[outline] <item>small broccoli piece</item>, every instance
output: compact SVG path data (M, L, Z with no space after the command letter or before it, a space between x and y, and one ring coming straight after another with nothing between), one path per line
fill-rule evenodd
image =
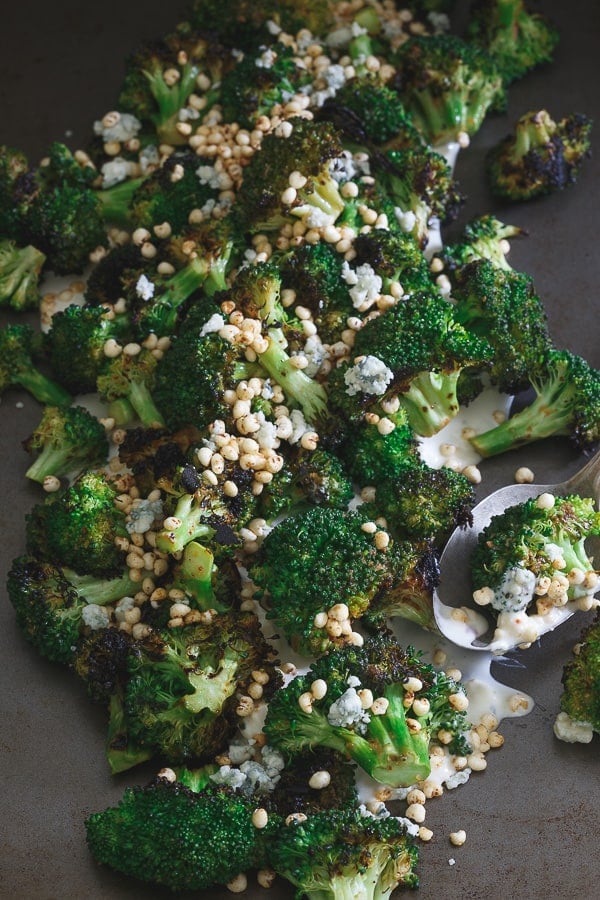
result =
M302 450L290 453L283 467L261 493L259 501L260 511L268 520L272 520L277 516L308 504L321 505L339 509L346 509L354 494L352 482L339 457L329 451L319 448L314 451Z
M384 478L394 475L402 471L408 458L416 451L417 442L413 432L408 423L408 418L404 409L400 406L391 420L395 426L388 434L382 434L377 427L363 421L355 428L350 431L341 451L351 475L361 486L376 485Z
M74 304L54 314L50 330L46 336L45 345L49 362L55 377L66 388L75 394L95 391L97 378L106 367L109 361L104 351L106 341L113 340L125 343L132 339L131 331L127 322L120 319L111 319L107 314L107 310L101 306L79 306Z
M592 367L582 358L566 350L550 350L544 363L529 377L536 394L534 401L499 425L470 439L473 446L483 457L490 457L516 448L532 442L554 436L566 436L580 449L591 445L600 438L600 372Z
M506 258L510 249L509 238L526 234L524 230L516 226L505 225L492 215L488 214L470 221L465 227L460 240L455 243L448 244L441 250L439 255L448 271L453 272L454 270L478 259L486 259L492 262L495 266L508 270L513 270Z
M69 665L74 661L79 640L88 632L86 609L92 613L96 607L104 606L136 592L138 587L129 577L128 572L116 578L99 580L91 576L80 577L73 571L40 560L38 556L25 555L14 560L7 578L7 590L9 598L15 610L17 623L24 636L41 655L54 662ZM108 613L101 620L102 628L110 626L110 618Z
M464 751L468 746L464 736L467 726L465 712L457 713L448 698L460 692L460 685L444 673L423 662L413 648L404 649L388 634L380 633L376 636L367 638L361 648L349 645L329 652L312 664L307 674L296 676L270 700L264 729L270 745L291 756L314 747L328 747L349 757L377 781L395 787L408 786L427 778L430 772L429 748L432 739L442 727L452 733L451 752ZM328 686L322 699L313 698L308 709L298 701L316 679L322 679ZM376 708L363 709L357 689L372 691ZM421 686L415 690L413 704L407 706L407 690L420 682ZM416 720L421 728L411 727L410 719Z
M40 297L38 285L40 274L45 261L45 255L33 246L19 247L13 241L0 239L0 306L10 307L18 311L36 308L39 304Z
M253 232L278 230L283 225L301 221L309 228L334 224L345 208L345 201L340 192L339 186L331 171L331 163L341 156L343 150L337 131L327 122L316 122L301 118L288 119L292 128L289 137L278 136L274 133L268 134L262 142L260 152L253 156L244 171L244 178L233 205L233 209L244 230ZM300 169L305 184L290 191L289 176Z
M228 883L245 870L263 864L266 844L272 836L273 825L262 830L255 827L251 820L257 803L224 786L208 785L196 792L195 781L184 773L174 783L160 777L144 787L126 788L119 805L91 815L86 821L87 843L92 854L97 861L140 881L178 891L197 891Z
M452 293L455 317L465 328L489 342L493 350L493 358L489 372L490 382L506 393L517 393L526 389L530 383L530 374L542 365L552 347L545 310L529 276L496 266L488 260L478 259L456 270L452 277Z
M501 74L505 86L522 77L528 72L542 63L551 62L559 37L558 30L544 15L530 11L522 0L477 0L470 7L467 35L472 42L489 54Z
M299 895L314 900L341 900L358 896L364 900L388 900L396 888L418 888L416 869L419 851L409 835L406 821L393 817L378 819L355 807L349 806L339 810L315 812L304 821L296 821L276 833L269 857L275 871L296 887Z
M167 222L173 233L178 234L186 230L189 223L189 216L193 209L202 209L208 201L218 199L219 189L211 186L210 181L201 177L200 170L202 165L211 165L211 161L205 159L190 151L180 150L168 157L161 166L142 181L137 187L131 199L129 211L130 220L133 227L142 227L150 230Z
M123 400L132 409L133 413L145 427L161 427L164 423L162 416L157 408L152 396L157 360L150 350L143 348L137 355L130 355L123 352L109 362L105 370L98 376L97 387L100 398L108 404L109 415L114 416L116 423L120 425L130 424L132 419L127 413L123 414Z
M546 110L528 112L518 120L512 133L499 142L489 151L486 159L488 180L492 191L496 196L515 201L522 201L563 189L576 181L584 159L590 155L590 134L593 122L584 114L571 114L555 123Z
M131 277L128 273L143 268L144 262L140 246L131 242L114 246L96 263L87 277L84 294L85 306L104 306L109 308L113 305L124 295L125 287ZM121 314L118 319L121 323L125 321Z
M59 385L46 376L37 368L36 363L42 352L42 336L36 333L28 324L12 324L0 329L0 394L12 387L26 389L39 403L62 407L69 406L73 398Z
M492 615L537 612L542 615L565 602L593 596L599 582L585 548L586 538L600 534L600 513L595 510L593 500L576 495L560 496L543 494L510 507L493 518L480 534L469 564L476 601L489 608Z
M245 694L254 670L268 670L270 689L276 690L280 682L272 663L272 649L263 638L258 618L251 613L228 613L214 616L208 621L179 627L156 633L136 648L129 659L127 681L124 689L123 702L127 734L137 747L158 754L170 763L181 764L193 760L210 760L223 749L225 743L235 730L237 719L235 712L240 694Z
M94 702L106 705L110 704L112 696L118 693L123 687L127 679L129 656L133 650L135 640L129 632L114 627L96 630L78 640L73 662L73 670L84 682L88 695Z
M373 520L359 510L351 512L323 507L314 507L289 516L273 528L265 538L259 550L250 560L248 569L251 578L257 586L269 619L273 619L296 651L306 656L319 655L329 648L352 639L351 623L365 614L374 600L387 592L401 591L414 566L415 553L408 543L389 541L384 553L377 546L376 540L387 540L387 535L381 527L368 525L366 530L361 526ZM406 606L407 617L414 618L413 606ZM381 532L386 537L376 539Z
M28 515L27 539L29 552L49 561L72 568L79 574L110 577L120 571L124 563L124 551L116 546L115 538L128 536L125 513L115 505L118 492L103 472L87 470L62 493L47 496L43 503L37 505Z
M20 150L4 145L0 145L0 235L13 238L19 243L23 244L22 225L20 214L20 205L14 201L19 192L20 187L27 177L29 165L26 155Z
M390 231L383 229L375 229L369 232L357 235L353 243L353 248L356 254L353 263L357 267L367 264L382 278L382 293L387 294L393 293L395 283L399 284L403 291L432 288L429 265L425 258L417 240L411 233Z
M270 798L278 813L286 819L289 814L300 813L310 815L323 810L335 810L357 805L358 799L354 764L343 755L325 747L315 747L309 751L298 754L288 761L279 778ZM319 781L310 782L316 774L327 772L330 780L325 785Z
M401 97L416 126L432 146L456 140L462 132L472 137L479 129L488 111L501 111L505 104L505 93L500 75L488 53L454 35L440 34L432 36L415 36L406 41L398 50L395 57L397 70L391 84Z
M258 352L258 362L271 378L282 387L287 397L300 406L307 422L314 423L325 415L326 411L327 397L325 389L321 384L293 365L290 358L285 349L287 342L281 329L269 328L265 335L266 347Z
M600 733L600 614L597 613L593 620L584 629L576 646L573 658L565 664L562 676L562 694L560 698L560 711L553 729L557 737L570 742L577 741L586 743L591 741L594 733Z
M356 358L365 357L377 359L392 373L384 396L397 395L408 416L409 423L417 435L428 436L436 433L458 414L457 384L461 371L467 367L488 367L491 357L491 350L488 344L462 327L454 317L452 307L441 295L430 290L415 292L404 297L384 314L366 323L357 334L353 350Z
M104 427L97 419L82 406L62 407L46 406L41 421L24 443L25 450L36 455L35 459L25 474L29 478L41 484L47 476L53 475L59 478L77 473L84 468L98 466L104 463L108 456L108 441Z

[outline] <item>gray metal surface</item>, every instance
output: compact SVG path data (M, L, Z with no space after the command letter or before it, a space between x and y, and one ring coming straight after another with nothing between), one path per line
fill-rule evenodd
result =
M117 801L126 784L144 781L150 769L112 780L103 762L104 719L69 673L42 661L20 638L2 588L10 560L23 550L24 514L40 494L23 480L28 458L19 445L37 423L40 409L27 398L11 392L0 404L1 557L0 586L1 647L0 736L2 787L0 794L0 897L21 900L148 900L167 896L136 885L94 865L84 845L84 816ZM435 832L431 843L422 847L420 900L482 900L494 896L551 900L597 898L600 879L598 737L588 746L565 745L553 738L552 723L557 710L561 671L580 630L581 620L574 618L510 666L495 666L496 676L533 695L538 705L528 717L504 723L505 747L490 756L488 770L457 790L427 804L427 824ZM600 129L600 7L592 0L549 0L536 6L552 15L563 33L555 64L535 72L511 89L508 112L489 120L459 160L457 175L469 199L461 221L489 210L527 229L530 237L514 242L511 261L515 268L531 273L548 309L555 342L580 353L600 368L597 319L600 258L597 248L599 215L600 151L584 167L579 184L560 195L512 207L492 203L483 182L482 161L487 148L506 133L519 114L546 106L555 118L576 110L595 116ZM138 5L106 0L98 6L58 0L43 7L29 3L4 5L0 43L0 142L19 146L34 158L41 155L50 140L68 137L72 147L84 142L94 119L113 107L126 53L142 38L160 35L185 7L150 0ZM483 464L480 496L510 482L517 465L530 465L539 483L561 482L581 466L582 458L561 439ZM468 837L464 847L452 848L447 834L464 827ZM278 882L268 896L276 900L293 897L293 889ZM231 896L228 890L208 892L216 900ZM264 897L262 889L251 887L245 897Z

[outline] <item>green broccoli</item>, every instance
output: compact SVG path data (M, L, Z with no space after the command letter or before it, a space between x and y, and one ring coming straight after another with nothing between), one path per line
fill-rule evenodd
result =
M0 306L10 307L18 311L37 308L40 300L40 294L38 285L40 274L46 258L44 254L33 246L19 247L11 240L0 240Z
M486 607L496 617L502 613L515 614L537 612L541 615L572 600L587 602L597 589L598 579L585 547L586 538L600 535L600 513L595 509L594 500L576 495L561 496L545 493L510 507L494 517L478 536L478 541L469 562L476 603Z
M142 882L164 887L176 892L205 890L218 885L225 885L250 867L264 865L265 848L272 835L274 822L262 830L254 826L252 816L257 803L226 787L209 784L199 790L195 789L199 782L183 771L175 782L160 776L143 787L126 788L119 805L91 815L86 821L87 843L92 854L97 861Z
M533 401L499 425L470 439L473 446L483 457L490 457L538 440L554 436L567 436L577 447L584 448L590 446L600 438L600 372L591 367L583 358L566 350L549 350L546 358L536 371L531 372L530 380L536 395Z
M383 229L375 229L369 232L357 235L353 243L355 254L353 262L356 267L369 265L382 280L382 293L391 294L432 287L429 265L416 238L411 234Z
M436 433L458 414L457 384L461 371L468 367L486 368L491 359L491 350L488 344L462 327L454 317L452 306L431 288L404 296L392 308L364 325L357 333L353 349L355 364L345 374L347 392L388 397L397 395L408 416L409 423L418 436L429 436ZM376 370L380 379L375 383L369 373Z
M529 11L523 0L477 0L470 7L467 35L472 42L489 54L501 74L505 86L522 77L536 66L551 61L559 38L558 30L543 14Z
M460 685L444 673L423 662L413 648L403 649L388 633L367 638L362 647L350 646L331 651L313 663L306 674L296 676L272 698L269 704L264 729L269 744L290 756L313 747L324 746L345 754L377 781L395 787L409 786L427 778L430 772L430 742L442 727L453 735L449 747L452 752L469 752L464 734L468 729L465 712L458 712L450 699L461 692ZM324 682L323 690L313 693L310 688L317 681ZM362 693L373 701L365 707L361 701Z
M384 594L400 594L406 586L420 557L407 542L394 542L383 528L359 510L353 512L323 507L315 507L289 516L271 530L248 564L249 575L259 589L259 594L268 616L283 633L294 649L306 656L319 655L329 648L356 639L351 622L362 617L376 599ZM417 615L412 600L405 605L398 601L398 613L414 621ZM431 612L421 617L431 620Z
M355 807L349 806L342 809L315 812L305 820L295 820L289 825L278 830L269 851L270 862L275 871L296 887L298 895L314 900L343 900L359 897L363 900L388 900L396 888L418 888L416 869L418 850L408 832L406 822L393 816L379 819L364 813Z
M41 655L54 662L70 665L74 662L79 641L91 629L111 627L110 613L100 609L136 592L138 587L129 577L128 572L111 579L77 575L74 571L41 561L38 556L25 555L14 560L8 574L7 585L8 596L15 610L17 624L24 636Z
M37 368L36 361L42 356L43 342L42 335L35 332L32 327L26 324L12 324L0 329L0 395L10 388L22 388L29 392L39 403L63 407L71 405L72 398L62 386L54 382Z
M36 456L25 476L41 484L47 476L63 477L77 473L84 468L98 466L106 462L109 450L108 441L104 427L97 418L82 406L64 407L46 406L40 422L24 443L25 449Z
M505 104L505 93L500 75L488 53L452 34L440 34L432 36L414 36L401 45L395 56L396 74L392 80L392 86L400 95L416 126L432 146L457 140L462 133L472 136L478 131L488 111L501 111Z
M352 482L341 461L335 454L320 448L313 451L301 450L288 454L284 467L278 472L260 495L259 506L262 514L270 521L279 515L307 504L321 505L345 510L355 495Z
M528 112L517 121L514 131L493 147L488 153L486 159L488 181L495 196L514 201L522 201L563 189L576 181L584 159L590 155L590 134L593 122L584 114L571 114L555 123L546 110Z
M585 627L575 648L573 658L565 664L562 677L562 694L560 698L560 712L557 717L554 727L555 735L560 739L571 742L578 741L586 743L591 741L594 733L600 733L600 614L597 613L590 623Z
M102 471L86 470L67 488L61 493L48 495L42 503L36 505L27 517L27 535L28 551L42 559L72 568L79 574L110 577L121 570L125 557L124 550L116 546L115 539L128 537L125 513L114 503L119 493Z
M19 243L23 243L22 227L19 204L15 204L15 195L22 181L26 179L29 168L29 164L26 155L20 150L4 145L0 145L0 235L13 238Z
M509 238L526 234L524 230L516 226L506 225L491 214L486 214L471 221L464 227L463 232L459 241L445 245L438 255L445 267L451 272L457 268L479 259L487 259L501 269L513 270L506 258L510 249Z
M360 486L370 485L375 486L384 478L402 471L408 458L416 451L417 443L415 436L408 423L408 417L405 410L400 405L390 420L394 426L389 433L383 434L376 426L363 421L350 431L343 445L341 453L351 475Z
M110 361L97 379L97 389L100 397L108 406L108 412L119 426L129 424L137 418L146 427L161 427L164 423L162 415L157 408L152 396L157 360L150 350L142 347L139 353L132 355L122 352Z

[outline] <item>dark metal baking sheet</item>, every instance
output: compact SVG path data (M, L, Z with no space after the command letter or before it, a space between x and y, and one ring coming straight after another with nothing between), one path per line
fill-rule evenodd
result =
M135 884L95 865L85 847L83 820L90 813L117 801L125 784L143 782L151 768L112 780L103 762L104 720L69 673L42 661L20 637L4 593L5 573L11 559L23 550L24 514L40 494L23 479L28 460L20 445L37 422L40 408L27 398L11 392L0 403L0 534L1 693L0 897L18 900L147 900L167 895ZM537 898L597 898L600 879L598 737L588 746L562 744L553 737L552 723L557 710L561 670L583 622L577 617L518 660L522 667L496 667L496 675L534 696L537 704L530 716L502 724L507 744L490 755L487 773L472 777L468 784L427 805L427 823L435 837L422 851L420 900L477 900L494 896ZM485 151L525 111L546 106L555 118L576 110L595 116L600 129L600 7L592 0L551 0L537 4L533 6L550 14L563 35L554 64L540 69L511 89L507 114L489 119L459 161L457 175L469 199L461 220L494 209L501 219L527 228L530 237L514 242L511 261L515 268L531 273L548 310L555 341L581 354L600 368L598 313L600 258L597 248L599 216L600 152L585 164L578 185L557 196L511 207L494 204L484 186L482 164ZM83 144L94 120L113 107L126 53L141 39L159 36L181 16L185 6L149 0L140 5L106 0L98 5L61 0L41 6L26 2L3 9L0 45L0 142L19 146L36 159L52 139L65 139L73 147ZM483 464L480 495L510 481L517 464L530 465L540 482L560 481L579 466L582 458L562 439ZM468 839L461 849L450 846L448 833L464 827ZM275 900L293 897L293 888L278 882L268 895ZM215 900L231 896L228 890L207 892ZM266 896L252 885L245 895L251 898Z

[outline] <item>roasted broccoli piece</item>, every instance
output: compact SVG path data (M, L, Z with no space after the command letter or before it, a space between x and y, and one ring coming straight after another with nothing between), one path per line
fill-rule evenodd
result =
M110 627L111 622L109 612L101 608L136 592L139 586L131 580L127 571L114 578L98 578L91 576L79 576L72 570L41 561L39 556L25 555L14 560L7 578L7 590L9 598L15 610L17 623L24 636L41 655L54 662L69 665L74 661L79 640L93 629Z
M468 38L490 56L501 75L505 86L522 77L528 72L540 64L552 61L554 51L559 39L558 29L542 14L530 11L522 0L477 0L470 6L467 30Z
M429 266L419 245L419 241L411 234L383 229L374 229L368 232L357 235L353 243L355 254L353 264L356 268L367 265L381 278L381 289L382 293L396 295L413 290L432 288Z
M36 363L42 357L43 341L42 336L34 331L32 327L26 324L12 324L0 329L0 394L12 387L25 389L40 403L62 407L69 406L72 401L70 394L38 369Z
M375 486L384 478L401 472L410 456L416 451L417 441L413 432L408 423L408 417L404 409L399 405L389 422L395 427L385 435L374 425L363 421L354 428L350 430L341 450L342 455L350 473L357 483L362 486Z
M513 131L489 151L486 160L488 180L492 191L496 196L515 201L522 201L563 189L576 181L584 159L590 155L590 134L593 122L584 114L571 114L555 123L546 110L528 112L518 120Z
M323 507L314 507L287 517L268 533L258 551L249 562L249 575L259 589L259 596L267 611L267 615L284 634L294 649L306 656L319 655L331 647L353 640L352 622L364 615L377 598L387 593L397 596L407 587L419 555L407 542L389 540L388 532L359 510L351 512ZM404 605L398 601L398 615L431 622L431 612L417 611L411 599Z
M81 406L63 407L46 406L40 422L29 437L23 443L26 450L36 457L26 472L27 477L41 484L47 476L61 477L79 473L84 468L99 466L107 460L109 449L105 428L94 415Z
M21 232L20 210L19 205L15 203L16 192L29 171L29 165L26 155L20 150L4 145L0 145L0 235L16 239L18 243L23 243Z
M155 633L135 648L128 661L128 675L123 694L123 706L127 736L136 746L163 757L167 762L176 764L213 759L233 733L237 722L236 710L240 694L245 695L252 678L252 672L263 669L269 673L269 688L274 691L281 684L273 665L274 653L264 638L257 617L249 613L228 613L213 616L206 621Z
M573 599L587 609L598 586L598 578L585 547L586 538L600 534L600 513L596 511L593 499L576 495L560 496L545 493L510 507L493 518L480 534L469 563L475 602L489 610L501 628L505 619L523 619L536 613L543 616Z
M97 861L140 881L167 888L173 891L198 891L231 882L235 877L251 867L264 865L265 848L271 839L277 817L264 829L255 828L252 818L257 803L226 787L208 784L197 790L205 779L190 778L190 773L182 772L175 782L160 776L143 787L126 788L119 805L91 815L86 821L87 843L92 854Z
M45 346L51 368L55 378L67 389L75 394L95 391L98 377L107 366L109 362L105 352L105 345L110 339L119 343L128 343L132 338L131 330L128 322L120 317L112 319L103 306L80 306L73 304L54 314L50 330L45 339Z
M331 163L342 155L343 148L336 130L327 122L316 122L297 117L288 120L292 130L287 138L274 133L268 134L262 142L260 152L254 155L245 169L243 182L237 194L232 209L240 221L243 230L252 232L277 231L281 226L301 221L309 228L334 224L344 210L345 202L331 168ZM300 170L299 178L293 177L291 186L289 177Z
M36 308L39 304L40 296L38 284L41 271L45 261L45 255L33 246L19 247L11 240L0 240L0 306L9 307L18 311Z
M137 418L146 427L161 427L165 422L154 401L152 395L155 379L157 360L150 350L142 347L139 353L132 355L122 352L110 361L104 371L97 378L97 389L100 397L108 406L108 411L118 425L128 425Z
M300 407L307 422L313 424L326 415L327 403L327 396L326 391L322 384L309 376L301 369L294 366L286 350L287 342L282 330L278 328L268 328L264 335L265 345L257 354L258 363L272 379L282 387L287 398Z
M450 752L464 752L468 746L464 734L468 729L464 704L455 701L462 692L460 685L444 673L423 662L414 648L405 649L388 634L380 633L376 636L367 638L361 648L349 645L329 652L312 664L307 674L298 675L274 696L269 703L264 729L269 744L290 756L314 747L323 746L336 750L350 758L376 780L394 787L408 786L427 778L430 772L429 744L442 727L451 733ZM324 696L318 698L309 692L316 680L324 682ZM364 709L359 692L370 692L374 705ZM299 698L308 692L309 697L306 703ZM458 712L454 706L462 706L464 711Z
M86 280L84 298L86 306L105 306L108 310L123 297L132 278L132 273L143 270L145 264L141 246L132 242L114 246L95 264ZM117 320L122 324L126 321L121 314Z
M440 34L432 36L415 36L401 45L395 56L396 72L391 84L401 97L416 126L432 146L457 140L462 133L472 136L478 131L488 111L499 111L504 108L505 94L501 76L488 53L452 34Z
M341 461L335 454L320 448L313 451L301 450L289 453L283 467L260 495L259 504L261 512L269 521L277 516L308 504L320 505L345 510L355 495L352 482Z
M478 259L456 270L451 277L455 317L465 328L489 342L493 350L493 357L489 373L490 381L502 391L509 394L525 390L530 385L530 375L542 365L552 347L545 308L536 291L530 276L502 268L485 259Z
M85 470L63 493L48 495L42 503L36 505L27 517L27 531L28 551L42 559L72 568L78 573L109 577L119 572L124 564L125 554L115 543L115 539L128 537L125 514L115 503L118 491L101 471Z
M467 367L485 368L491 360L491 350L488 344L462 327L454 317L452 306L432 289L427 291L418 291L403 297L390 310L368 322L357 333L353 351L356 362L344 375L348 393L363 393L384 397L397 396L407 413L409 423L418 436L429 436L436 433L458 414L459 406L456 391L460 372ZM375 384L371 373L376 370L380 377Z
M563 670L562 681L563 690L560 699L560 711L554 725L554 734L563 741L589 743L592 739L594 733L600 733L600 614L597 613L595 617L584 629L574 649L573 658L566 663Z
M448 244L440 251L439 255L447 270L451 272L478 259L486 259L492 262L495 266L508 270L512 269L506 258L510 249L509 238L526 234L524 230L516 226L506 225L491 214L486 214L467 223L460 238L457 242Z
M297 754L287 762L271 794L270 799L279 814L285 818L289 815L299 813L310 815L322 810L335 810L358 805L358 796L354 764L344 755L326 747L315 747L306 752ZM321 781L318 774L326 772L329 776L326 784Z
M549 352L544 362L530 377L536 396L533 402L497 426L470 439L471 443L482 456L489 457L552 436L567 436L578 448L584 448L592 444L600 438L600 372L592 367L581 357L568 351L554 349Z

